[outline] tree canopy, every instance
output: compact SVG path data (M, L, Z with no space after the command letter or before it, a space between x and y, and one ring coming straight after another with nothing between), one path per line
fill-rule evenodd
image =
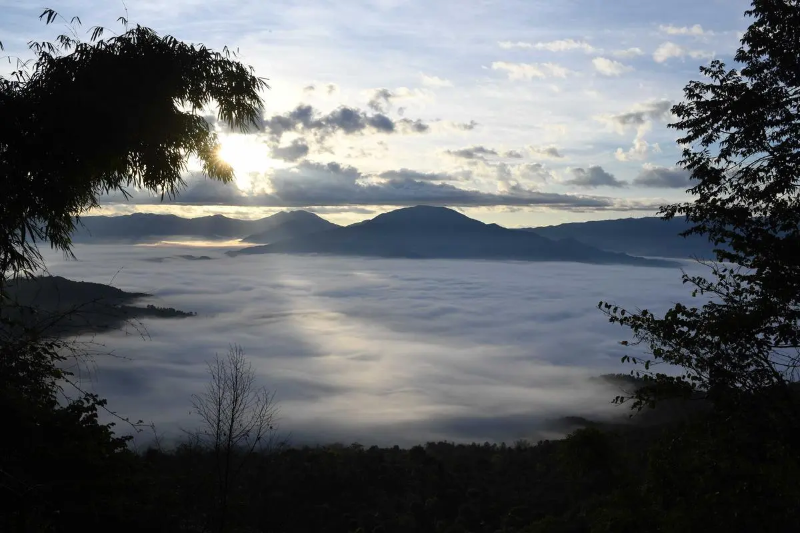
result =
M646 310L631 313L607 303L599 304L612 321L631 328L636 342L648 346L652 360L625 359L647 364L666 362L685 371L679 376L658 373L650 375L652 385L639 390L636 406L647 404L667 390L701 388L717 402L737 401L743 394L784 391L796 380L800 354L800 264L797 260L800 241L800 4L795 0L754 0L746 15L753 19L734 58L739 68L728 68L718 59L700 69L705 79L688 83L684 91L685 100L671 109L679 120L669 126L684 133L678 142L684 147L681 165L691 172L693 201L662 207L665 219L682 216L693 225L685 234L705 234L718 247L709 277L683 275L683 282L693 286L693 295L705 301L693 306L678 303L660 318Z
M233 179L233 169L217 157L217 137L200 112L212 105L218 110L218 119L243 130L260 120L263 102L259 93L267 84L226 48L220 53L200 44L189 44L138 25L130 27L123 18L124 33L103 39L103 28L92 28L88 41L81 41L75 28L81 22L74 18L72 35L61 35L52 42L32 42L28 45L35 58L8 77L0 77L0 211L0 271L4 276L39 266L41 258L36 247L36 241L48 241L52 246L68 253L77 217L98 205L99 196L133 187L172 197L184 183L181 176L191 156L197 158L205 175L227 183ZM48 9L39 17L49 24L60 16Z
M123 532L135 522L135 513L115 523L120 508L130 506L133 456L126 448L128 438L114 436L111 424L99 423L99 410L107 410L105 401L81 388L72 378L67 359L87 357L81 345L58 337L52 330L42 331L20 319L8 288L8 279L44 265L37 245L44 241L65 252L71 252L70 234L84 212L98 206L101 195L136 188L167 196L175 195L183 184L182 175L193 157L208 177L228 183L234 171L217 156L217 137L203 115L215 107L219 120L242 130L259 122L263 104L260 91L268 85L226 49L219 53L200 44L188 44L141 26L130 27L123 18L124 33L103 40L103 28L93 28L86 43L78 38L79 19L69 22L71 35L61 35L52 42L30 42L31 62L18 61L18 70L0 81L0 312L0 409L8 419L7 438L0 443L0 529L12 531L70 530L71 516L87 531L115 529ZM40 17L49 25L61 17L48 9ZM72 384L73 394L65 394L65 384Z

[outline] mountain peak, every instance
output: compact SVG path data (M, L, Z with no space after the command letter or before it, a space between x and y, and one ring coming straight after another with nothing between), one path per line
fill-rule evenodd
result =
M399 209L380 215L364 224L372 225L414 227L433 227L437 229L465 227L463 228L472 228L485 225L481 222L470 218L452 209L438 206L418 205Z
M304 210L294 210L290 211L282 211L275 214L267 218L272 218L276 220L286 221L291 220L304 220L317 219L322 218L314 213Z

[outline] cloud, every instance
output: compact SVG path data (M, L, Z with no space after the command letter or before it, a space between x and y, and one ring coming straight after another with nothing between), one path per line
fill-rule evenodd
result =
M391 102L391 98L395 95L392 92L385 88L381 88L379 89L375 89L367 105L370 109L384 113Z
M327 95L331 95L338 92L338 86L334 83L329 83L321 85L321 90L324 90ZM309 84L303 88L303 92L308 93L313 93L317 91L318 87L314 84Z
M511 149L507 151L503 152L502 156L506 158L510 158L519 159L524 158L524 154L520 151Z
M467 123L451 122L450 121L449 126L457 130L466 131L470 131L475 129L479 125L475 120L471 120Z
M654 61L661 63L665 62L672 58L681 58L690 57L693 59L709 59L715 55L711 52L691 49L671 42L665 42L658 47L653 54Z
M544 50L554 52L560 52L578 50L588 53L597 53L599 50L588 43L584 41L578 41L571 39L565 39L546 42L536 42L538 43L502 41L497 44L504 49L512 49L514 48Z
M414 120L405 118L397 121L398 131L405 133L426 133L431 128L428 124L418 119Z
M644 55L644 51L637 47L630 47L632 48L622 49L616 50L612 52L612 56L623 58L632 58Z
M77 247L78 261L69 261L57 252L45 250L51 273L74 279L107 283L112 277L121 289L154 294L145 302L198 312L197 317L175 320L146 320L148 340L121 332L100 334L96 340L123 357L99 357L83 385L109 400L110 410L155 424L169 438L181 437L180 428L195 429L196 417L189 414L191 397L207 384L206 362L235 342L243 346L260 383L275 392L280 408L279 433L291 435L291 444L340 441L408 446L429 441L479 442L547 438L542 426L546 420L568 415L626 418L627 410L609 404L618 391L598 386L587 377L624 370L618 359L632 350L619 345L620 335L596 309L596 301L612 297L622 305L637 306L659 313L687 294L674 270L567 263L537 263L532 277L530 264L492 261L426 261L324 257L264 256L225 257L223 248L100 246ZM151 258L189 253L212 256L214 261L147 261ZM691 261L686 267L692 273L701 271Z
M533 43L519 41L515 42L509 41L501 41L497 43L500 48L505 49L512 49L516 48L527 49L531 49L534 47Z
M309 147L305 140L301 138L292 141L290 145L286 146L274 146L271 150L271 156L274 158L292 162L299 160L307 156L309 152Z
M553 181L553 174L545 166L539 163L528 163L514 167L514 170L519 179L525 181L532 181L540 183L547 183Z
M402 99L430 99L431 95L429 91L417 89L410 89L406 87L401 87L394 90L390 90L386 88L373 89L369 94L369 99L367 106L373 110L382 113L386 113L392 106L395 100ZM402 111L398 110L399 114L403 115Z
M447 182L463 181L473 176L470 171L451 173L431 173L404 169L365 174L353 167L333 162L321 163L304 160L292 168L273 168L269 173L253 176L251 190L243 191L234 186L192 175L187 177L187 189L167 203L175 205L201 205L261 207L411 206L420 204L443 205L458 207L517 206L546 206L554 209L577 210L607 210L615 208L617 202L613 198L540 192L519 184L519 179L549 180L550 172L539 164L510 166L504 163L492 165L482 162L498 181L505 183L504 188L495 192L458 187ZM162 204L160 197L144 192L135 192L129 201L116 195L102 197L103 205L118 203L143 205Z
M447 150L444 152L456 158L467 159L484 159L488 156L498 156L499 154L496 150L482 146L474 146L455 150Z
M688 35L695 36L714 35L714 32L709 30L704 30L700 24L696 24L689 27L688 26L678 27L671 25L660 25L659 30L663 33L670 35Z
M648 154L661 152L660 146L656 143L648 143L643 136L652 128L653 122L664 122L671 119L672 102L665 100L654 100L634 105L632 109L622 113L595 117L595 119L605 123L617 133L622 134L629 130L633 129L637 132L630 149L626 151L619 147L615 152L615 158L620 161L641 160L646 158Z
M292 169L276 169L270 180L272 191L271 195L262 197L262 202L287 207L345 205L379 205L406 206L424 204L459 206L530 205L545 205L564 208L610 208L614 205L611 199L547 193L518 188L509 193L494 193L460 188L452 185L414 179L407 174L414 171L397 171L394 178L378 183L370 182L355 168L334 163L323 164L305 161Z
M595 57L592 61L595 70L602 75L607 76L619 76L625 73L635 70L633 67L625 65L619 62L602 57Z
M507 72L509 79L514 80L520 80L524 79L531 80L535 78L539 79L543 79L551 77L564 78L568 75L569 70L559 65L552 63L533 64L521 63L513 63L502 61L492 62L491 68L494 70L501 70Z
M377 212L373 209L357 206L336 206L332 207L318 206L311 206L304 209L319 214L358 214L371 215Z
M691 187L690 182L690 174L687 170L677 167L660 167L649 164L645 164L642 170L633 181L634 185L642 187L655 188L664 188L687 189Z
M634 140L631 148L627 151L622 150L622 148L618 148L615 153L615 158L620 161L642 160L647 158L650 153L660 153L661 149L658 143L650 144L640 136L637 136Z
M628 129L632 128L637 129L647 125L653 121L665 121L670 120L671 114L672 102L668 100L655 100L647 102L641 103L634 105L632 109L622 113L610 115L603 115L595 118L609 125L618 132L622 133Z
M551 145L551 146L538 147L536 146L527 146L530 153L538 157L545 158L560 159L564 157L559 151L556 147Z
M362 134L366 132L387 134L398 133L423 133L429 130L428 125L419 120L403 119L396 121L381 113L369 114L357 108L342 106L326 114L321 114L310 105L302 104L284 115L274 115L264 121L264 129L272 135L272 139L278 142L283 134L295 132L300 133L312 133L323 139L333 134L340 133L347 135Z
M431 173L415 171L407 168L403 168L399 170L393 170L381 172L378 176L383 179L401 181L421 181L425 182L430 181L456 181L461 178L457 175L445 173Z
M627 183L619 180L614 176L603 169L599 166L591 166L585 169L583 168L575 168L571 169L571 173L576 177L565 182L575 186L585 188L608 187L618 188L625 187Z
M438 88L453 87L453 84L450 80L441 78L437 76L420 73L421 82L424 86Z

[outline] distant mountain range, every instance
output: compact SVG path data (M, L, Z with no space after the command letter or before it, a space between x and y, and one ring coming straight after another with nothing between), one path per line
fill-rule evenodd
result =
M89 216L80 218L81 224L73 235L73 241L83 243L136 243L158 241L174 237L201 240L224 240L239 239L249 242L262 244L324 230L337 226L312 213L305 211L280 212L269 217L256 220L246 220L234 219L219 215L194 218L184 218L173 215L149 214L141 213L119 216Z
M391 257L448 257L535 260L565 260L614 263L639 260L619 255L670 258L713 257L712 246L703 236L679 237L688 226L683 220L666 221L655 217L597 221L531 228L509 229L493 224L485 224L446 208L420 206L396 210L354 225L343 227L329 222L315 214L300 210L283 212L257 220L238 220L219 215L196 218L183 218L173 215L139 214L112 217L94 216L81 218L83 225L74 236L75 243L139 243L170 239L233 240L269 246L245 249L233 254L274 253L310 253Z
M522 229L552 239L571 239L606 250L644 256L684 258L695 257L712 259L714 247L705 236L694 235L686 237L678 235L691 227L684 219L674 219L667 221L657 217L646 217L573 223L569 223L553 226L526 228Z
M531 232L509 229L493 224L486 224L449 209L441 207L418 206L396 210L357 224L279 241L265 246L256 246L226 253L231 256L274 253L344 255L402 258L485 259L535 261L563 261L650 266L675 266L673 262L635 257L622 253L605 251L572 239L553 240Z

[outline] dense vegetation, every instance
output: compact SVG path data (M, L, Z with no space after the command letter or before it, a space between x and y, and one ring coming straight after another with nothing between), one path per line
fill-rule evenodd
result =
M253 455L231 491L228 531L323 532L556 532L603 531L607 532L686 531L790 531L798 518L798 459L795 450L774 447L773 435L752 433L753 424L718 420L713 416L678 425L609 432L591 428L578 431L566 440L514 445L431 443L409 449L364 447L357 444L280 450ZM70 455L71 461L85 461L84 471L70 470L59 477L55 463L44 464L39 481L61 496L39 499L24 495L3 498L14 516L33 516L59 527L53 530L86 530L206 531L214 522L216 470L212 451L188 443L168 453L151 449L140 455L122 450L98 459L98 449ZM68 457L50 449L53 459ZM103 463L103 469L85 469Z
M800 360L800 267L796 260L800 234L800 198L797 188L800 153L800 4L795 0L754 0L748 15L754 19L735 58L742 70L728 70L719 60L702 69L706 81L688 84L685 102L675 107L684 153L682 165L692 172L694 202L664 207L665 217L685 216L692 232L708 236L719 247L710 277L685 277L699 296L712 296L699 306L676 305L662 317L601 304L611 321L630 329L635 342L650 350L651 359L624 358L640 365L631 380L632 390L618 399L657 413L681 400L703 402L686 417L663 416L659 424L585 428L560 441L508 446L433 443L408 450L336 446L297 449L271 446L272 396L255 386L249 366L238 349L210 364L210 389L193 400L207 427L173 450L149 449L136 453L97 418L106 402L69 385L71 378L60 363L77 354L69 343L27 328L18 331L7 317L0 341L0 410L6 416L0 446L0 531L88 531L573 532L795 531L800 517L800 421L796 373ZM232 174L213 159L215 139L195 112L213 99L219 104L221 118L235 126L254 121L259 111L261 81L229 57L136 27L111 40L82 44L66 36L57 46L32 43L38 59L32 71L0 82L0 175L4 192L0 225L0 303L8 305L7 283L41 261L30 234L68 252L74 217L96 204L98 192L137 184L169 195L180 185L180 172L190 152L201 157L209 174L227 181ZM83 101L68 113L101 119L120 107L143 110L142 119L100 139L103 150L96 150L89 129L67 139L56 134L66 108ZM86 90L114 92L115 72L135 72L139 83L106 100L74 98ZM665 362L681 373L654 371ZM58 16L49 10L43 15L50 23Z

